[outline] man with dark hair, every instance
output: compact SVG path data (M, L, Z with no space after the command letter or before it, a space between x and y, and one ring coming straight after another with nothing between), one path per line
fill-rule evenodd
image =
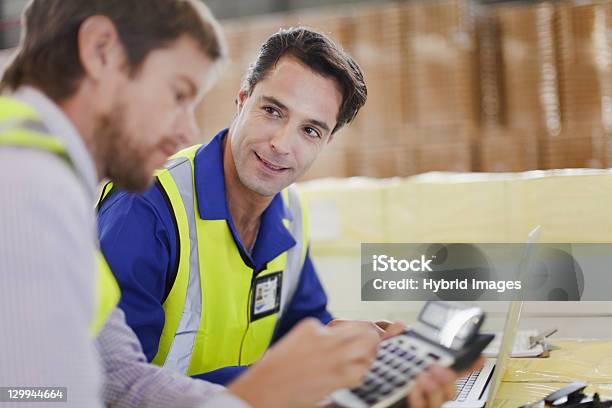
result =
M108 407L245 407L247 403L255 407L309 406L336 388L358 383L376 353L377 335L356 325L336 336L335 331L308 320L299 326L228 392L221 387L192 379L148 363L133 331L125 323L123 312L115 307L119 297L118 286L97 248L94 203L98 181L108 177L126 190L143 191L151 182L154 169L162 165L178 146L192 142L197 132L192 111L208 86L225 49L218 25L202 3L194 0L32 0L25 12L21 44L2 80L2 89L11 95L0 97L0 297L1 350L0 387L54 387L47 392L64 401L63 407L101 407L99 360L104 372L103 400ZM315 371L322 377L306 385L291 380ZM97 357L92 338L97 334ZM292 358L295 364L282 366Z
M339 129L353 119L366 100L367 91L361 70L354 60L324 35L304 28L294 28L273 34L262 46L258 58L250 67L237 98L237 113L229 129L222 130L207 146L195 145L180 152L158 172L155 185L142 195L129 194L109 184L105 186L99 206L100 245L118 279L124 295L120 305L126 314L128 322L138 336L149 361L183 374L224 384L229 383L263 355L267 348L305 318L314 318L326 325L342 327L326 309L327 299L313 267L308 248L308 223L305 208L291 184L306 172L324 147ZM438 368L423 374L410 398L414 406L436 406L453 397L456 375L449 370ZM403 326L360 322L365 326L376 328L383 337L398 334Z

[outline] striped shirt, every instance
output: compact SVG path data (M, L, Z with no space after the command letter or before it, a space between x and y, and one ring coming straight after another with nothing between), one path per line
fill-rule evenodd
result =
M106 405L114 407L216 407L243 408L247 405L218 386L181 376L148 364L135 334L126 324L123 313L116 309L98 337L95 347L90 338L89 329L94 312L95 250L97 245L94 206L98 181L93 161L76 129L58 106L36 89L23 86L13 96L34 108L52 134L64 143L73 164L73 169L56 155L34 149L8 146L0 146L0 387L67 387L68 403L62 403L62 407L101 407L102 398ZM2 407L26 408L30 403L1 403ZM44 405L37 401L31 406L40 407Z

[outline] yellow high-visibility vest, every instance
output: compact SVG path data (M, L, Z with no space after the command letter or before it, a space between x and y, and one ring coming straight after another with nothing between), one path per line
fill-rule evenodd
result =
M44 150L57 155L71 165L70 159L66 150L61 141L49 133L45 126L39 118L37 112L28 105L9 97L0 97L0 146L16 146ZM96 254L97 271L96 278L96 307L90 330L93 336L98 334L112 310L116 307L120 298L120 290L115 278L101 252L97 249Z
M152 362L190 376L229 366L252 364L261 357L270 344L278 323L296 290L307 251L307 212L292 186L282 192L282 199L292 217L282 221L297 244L267 263L265 271L258 271L255 279L253 270L243 261L226 220L209 220L200 218L194 182L194 157L201 144L188 148L174 155L156 175L176 222L178 233L178 268L175 280L163 305L165 320L157 352ZM256 279L278 279L280 296L278 310L265 316L253 319L253 292ZM109 196L114 186L110 183L103 188L101 202Z

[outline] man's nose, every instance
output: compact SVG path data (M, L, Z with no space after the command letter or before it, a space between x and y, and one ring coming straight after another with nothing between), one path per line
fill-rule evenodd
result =
M291 143L292 133L288 126L283 126L274 133L274 135L270 141L270 144L273 151L279 154L287 154L291 151L290 147Z

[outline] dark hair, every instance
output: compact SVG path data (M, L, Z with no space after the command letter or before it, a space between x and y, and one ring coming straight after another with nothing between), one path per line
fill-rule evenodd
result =
M353 120L360 108L365 104L367 97L367 89L361 69L355 61L328 37L323 34L301 27L281 30L269 37L261 47L258 57L249 67L242 87L250 96L255 86L271 71L282 56L292 56L318 74L335 79L339 85L343 95L343 100L337 118L337 123L332 133Z
M105 16L113 22L125 51L130 75L134 75L151 51L168 46L184 34L195 40L205 55L216 61L225 57L226 48L217 22L203 3L193 0L32 0L26 7L23 14L20 47L5 71L0 84L0 88L14 90L22 85L34 85L57 102L73 94L85 72L80 62L78 46L78 33L81 25L87 18L97 15Z

